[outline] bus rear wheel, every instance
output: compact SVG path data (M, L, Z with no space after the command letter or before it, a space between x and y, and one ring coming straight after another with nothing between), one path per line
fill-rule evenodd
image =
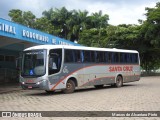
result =
M62 91L66 94L73 93L75 89L75 84L73 80L68 80L66 85L66 89L65 89Z
M115 86L118 88L123 86L123 80L122 76L118 75L120 76L117 76Z

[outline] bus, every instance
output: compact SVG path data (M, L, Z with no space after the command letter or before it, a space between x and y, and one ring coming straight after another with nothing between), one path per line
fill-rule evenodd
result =
M84 88L89 86L93 86L96 88L101 88L105 85L109 85L117 87L123 86L123 83L138 81L140 80L140 60L138 51L132 50L127 50L112 48L114 49L104 48L87 47L81 46L77 46L55 45L38 45L40 46L35 46L28 48L23 51L22 64L20 79L20 83L23 89L40 89L45 90L48 94L61 89L64 93L73 93L77 89Z

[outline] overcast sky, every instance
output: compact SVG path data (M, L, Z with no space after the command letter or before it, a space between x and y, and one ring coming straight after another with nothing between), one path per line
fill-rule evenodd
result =
M65 7L69 10L73 10L74 9L78 10L78 9L82 10L86 10L90 12L89 13L97 12L100 10L102 10L103 14L108 14L109 16L109 23L113 25L124 24L138 24L138 19L145 19L145 15L144 17L145 11L145 7L154 7L158 1L159 3L160 1L160 0L0 0L0 18L9 19L8 14L9 10L14 9L19 9L23 11L30 11L38 17L41 17L44 10L49 10L51 7L56 8L60 8L64 6Z

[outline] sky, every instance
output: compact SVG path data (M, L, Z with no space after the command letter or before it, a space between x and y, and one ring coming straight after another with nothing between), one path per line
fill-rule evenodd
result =
M145 14L144 16L145 12L146 14L145 7L149 7L151 8L155 7L156 3L159 2L160 2L160 0L0 0L0 18L4 18L5 19L10 20L9 15L8 17L9 10L14 9L19 9L23 11L30 11L38 18L42 16L42 12L51 8L58 8L65 7L69 10L74 10L72 9L81 10L86 10L90 13L89 14L96 12L100 12L98 11L102 10L103 14L108 14L110 19L108 22L113 25L126 24L138 24L138 19L146 20L145 19Z

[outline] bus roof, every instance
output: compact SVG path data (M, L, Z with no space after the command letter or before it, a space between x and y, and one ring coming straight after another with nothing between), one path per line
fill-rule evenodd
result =
M118 52L125 52L134 53L138 53L138 51L134 50L127 50L123 49L109 48L104 48L90 47L80 46L76 46L62 45L40 45L36 46L30 47L24 50L25 51L31 50L42 49L49 49L47 50L58 48L70 49L85 50L90 50L99 51L103 51Z

